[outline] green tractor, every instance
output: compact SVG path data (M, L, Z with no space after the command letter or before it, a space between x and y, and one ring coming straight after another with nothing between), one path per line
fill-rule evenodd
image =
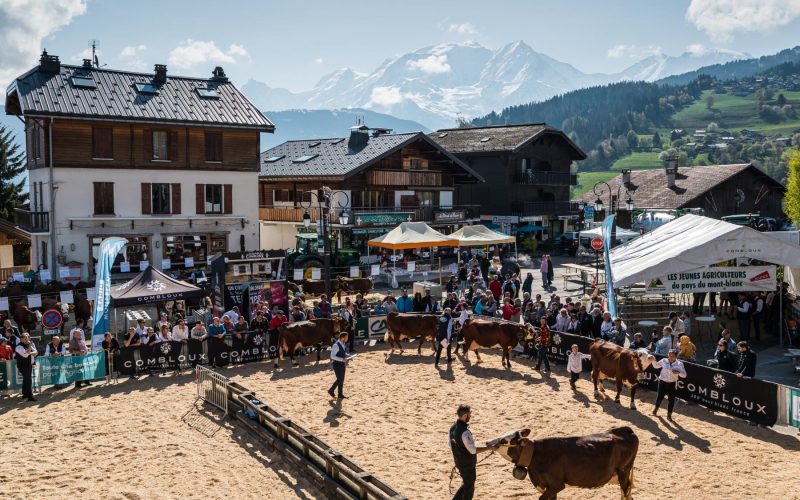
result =
M316 233L298 233L296 236L296 249L288 251L287 258L288 269L291 277L295 269L303 269L303 275L304 279L312 279L312 268L318 268L322 269L324 266L324 258L320 251L318 241L318 237ZM340 249L335 247L335 239L332 239L331 260L331 267L341 269L347 268L351 266L358 266L360 261L360 252L350 249Z

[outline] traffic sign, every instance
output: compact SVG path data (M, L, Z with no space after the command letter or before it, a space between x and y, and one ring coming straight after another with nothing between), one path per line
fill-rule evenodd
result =
M47 329L57 329L61 325L62 321L62 314L57 310L47 310L42 316L41 321L42 325Z
M603 246L603 241L601 237L594 237L591 241L591 246L593 250L599 251L603 249L604 245Z

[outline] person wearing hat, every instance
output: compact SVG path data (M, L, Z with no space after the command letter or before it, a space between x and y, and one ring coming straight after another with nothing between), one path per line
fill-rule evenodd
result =
M474 438L469 428L469 422L471 418L471 407L462 403L457 409L457 420L449 430L449 441L456 468L462 479L462 486L456 491L453 500L471 500L474 495L476 477L477 455L483 452L497 450L498 445L480 447L476 445Z
M438 367L442 350L446 345L447 351L447 363L452 363L452 344L451 339L453 327L453 321L452 310L447 307L439 317L438 322L438 330L436 342L435 367Z
M263 311L259 309L256 313L250 324L250 330L256 333L264 334L268 332L269 322L266 318Z
M336 379L331 386L328 391L331 398L335 397L334 389L337 390L338 399L345 399L343 392L343 388L347 364L355 356L347 353L348 332L341 332L337 341L332 345L330 357L335 375Z
M58 335L54 335L51 340L51 342L47 344L43 357L58 356L64 356L66 352L64 344L61 339Z

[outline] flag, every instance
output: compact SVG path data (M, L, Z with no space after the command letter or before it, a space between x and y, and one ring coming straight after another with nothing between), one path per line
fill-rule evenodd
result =
M109 329L109 310L111 294L111 270L117 255L127 243L126 238L112 237L103 240L100 244L96 277L95 298L93 313L92 340L91 344L94 351L100 349L105 334Z
M607 300L607 310L611 313L612 317L617 317L618 314L617 309L616 299L611 271L610 255L615 223L615 215L610 215L603 221L604 260Z

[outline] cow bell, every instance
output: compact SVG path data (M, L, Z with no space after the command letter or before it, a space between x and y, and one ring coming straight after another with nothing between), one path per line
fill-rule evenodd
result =
M512 471L512 475L518 480L522 480L526 479L528 472L526 468L521 466L515 466Z

